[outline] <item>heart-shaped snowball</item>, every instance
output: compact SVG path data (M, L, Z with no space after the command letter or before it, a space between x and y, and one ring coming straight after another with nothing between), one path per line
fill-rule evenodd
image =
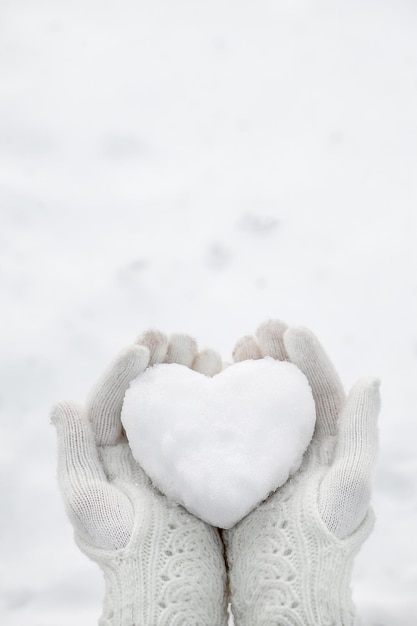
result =
M122 420L133 455L160 491L198 517L216 527L230 528L284 482L299 468L304 453L312 437L316 417L314 400L306 377L294 364L267 358L261 360L245 361L231 365L212 379L179 364L160 364L148 369L132 381L126 393L122 413Z

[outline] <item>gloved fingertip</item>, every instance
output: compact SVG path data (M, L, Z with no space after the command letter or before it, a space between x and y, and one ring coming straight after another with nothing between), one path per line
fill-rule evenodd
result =
M369 377L369 380L368 378L370 388L371 388L376 391L379 391L381 386L381 382L380 378L376 377Z
M221 371L223 366L222 361L220 354L216 351L212 349L207 348L200 351L195 358L191 368L201 373L208 376L213 376L217 374Z
M198 351L196 340L190 335L178 333L174 333L170 335L165 361L168 363L175 363L190 367L191 367Z
M279 360L286 360L287 356L285 347L283 341L283 336L288 327L286 323L277 319L269 319L259 326L256 332L256 337L263 356L270 356Z
M313 332L307 328L303 326L295 326L287 329L284 333L284 343L288 351L295 351L300 352L306 347L311 348L315 348L318 343L317 339Z
M137 339L137 344L146 348L149 350L150 356L149 364L152 365L163 362L166 356L168 347L168 338L166 334L156 329L151 328L143 332Z
M380 395L380 390L381 382L379 378L370 376L368 377L364 377L358 380L353 386L351 392L352 395L356 395L361 394L371 399L379 399Z
M381 402L380 386L381 382L379 378L373 377L367 377L361 379L355 384L353 389L356 389L359 396L365 404L369 406L374 415L378 416L380 410Z
M274 318L270 318L261 323L256 332L257 336L260 336L272 334L277 335L275 334L281 335L287 330L288 326L284 321Z
M129 371L129 370L136 371L144 370L148 365L150 356L150 352L148 348L142 345L131 345L124 349L118 356L117 361L118 369Z
M65 401L60 401L53 405L50 411L50 419L52 424L57 428L64 425L70 421L73 421L75 417L79 415L81 407L72 401Z
M60 404L56 402L51 408L49 414L50 419L50 423L56 427L57 427L61 414Z
M261 350L255 338L251 335L248 335L241 338L236 344L233 350L233 358L234 362L238 362L246 360L253 360L262 358Z

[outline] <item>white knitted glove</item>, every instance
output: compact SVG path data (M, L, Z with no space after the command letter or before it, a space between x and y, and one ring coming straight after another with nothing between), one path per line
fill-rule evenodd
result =
M268 356L289 360L298 366L308 378L315 399L317 418L315 433L299 471L283 486L232 529L224 532L230 579L232 609L236 626L351 626L358 624L351 599L350 581L353 559L373 527L373 514L369 507L372 471L377 451L376 421L379 408L379 382L374 379L364 379L355 384L346 401L338 375L312 332L302 328L287 329L281 321L270 321L260 327L255 337L246 337L237 344L234 354L235 360Z
M225 626L227 619L223 546L218 531L193 516L181 507L172 503L152 486L149 479L133 458L122 428L120 416L124 395L130 381L151 364L162 361L181 363L211 376L222 368L220 357L211 351L197 352L196 343L189 337L180 335L172 336L170 342L158 331L148 331L139 340L140 345L131 346L123 352L96 385L84 409L71 402L61 402L51 411L58 435L58 479L78 545L87 556L98 563L104 573L106 590L103 615L98 623L103 626Z

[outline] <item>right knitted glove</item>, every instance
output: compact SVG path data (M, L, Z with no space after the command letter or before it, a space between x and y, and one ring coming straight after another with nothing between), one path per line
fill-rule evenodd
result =
M170 501L153 487L149 479L133 457L122 428L120 416L124 395L130 382L149 365L162 361L181 363L211 376L222 368L221 358L212 351L197 352L195 342L190 337L177 335L170 340L156 331L149 331L140 338L139 344L126 349L102 377L91 394L85 410L71 402L62 402L54 407L52 415L58 433L58 479L78 545L87 556L98 563L104 574L106 586L104 609L99 625L104 626L226 626L227 614L223 546L218 530L211 527Z
M278 359L291 361L301 369L308 379L315 399L317 420L314 435L299 471L271 496L233 528L224 532L231 589L231 604L236 626L353 626L359 624L351 599L350 582L353 559L373 527L373 514L369 507L372 471L377 451L377 436L376 421L379 409L379 382L374 379L364 379L355 384L346 401L339 378L324 351L312 333L304 328L288 328L280 321L269 321L259 328L255 337L244 337L236 346L234 354L235 361L271 356Z

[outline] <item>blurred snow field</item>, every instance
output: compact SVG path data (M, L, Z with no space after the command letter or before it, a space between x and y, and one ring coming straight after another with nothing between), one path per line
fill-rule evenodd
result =
M359 376L376 375L382 379L381 447L373 497L377 526L357 558L351 586L364 626L415 626L417 618L416 376L417 212L417 5L409 0L361 1L300 0L196 3L188 0L109 1L3 0L0 9L0 416L0 622L6 626L91 626L100 615L103 587L101 573L76 549L56 484L56 441L48 416L51 405L63 397L83 401L92 384L116 353L148 327L193 334L200 345L215 348L229 362L235 341L270 316L312 328L328 351L348 389Z

